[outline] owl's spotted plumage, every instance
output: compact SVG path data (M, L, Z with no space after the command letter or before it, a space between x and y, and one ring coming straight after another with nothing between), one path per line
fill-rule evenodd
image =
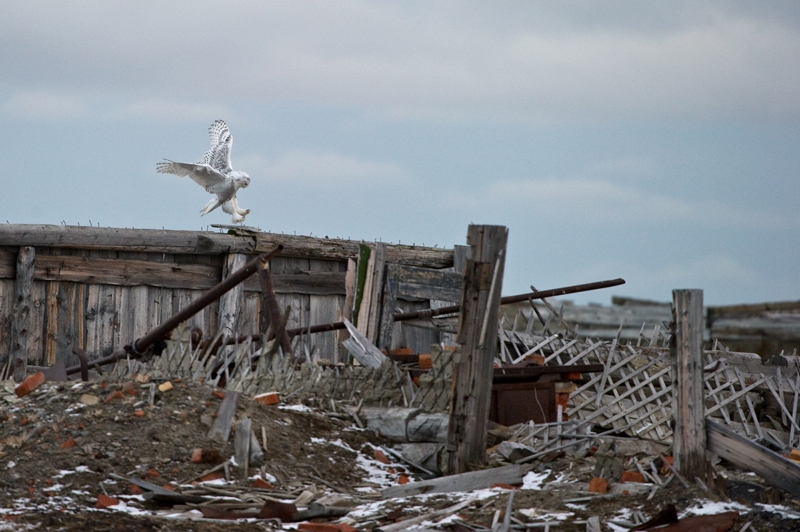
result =
M157 171L161 173L168 173L181 177L188 176L207 191L216 196L200 211L202 216L221 206L224 213L232 215L232 223L242 223L250 210L240 209L236 195L239 188L246 188L250 182L250 177L246 172L233 171L231 161L232 137L227 125L223 120L216 120L209 129L209 137L211 148L205 153L201 162L197 163L180 163L165 159L165 161L157 164Z

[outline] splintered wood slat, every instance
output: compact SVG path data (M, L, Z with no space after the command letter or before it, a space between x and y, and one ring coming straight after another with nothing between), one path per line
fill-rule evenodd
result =
M12 322L11 327L11 344L10 357L12 364L14 380L20 383L25 377L29 354L29 342L31 326L31 311L34 307L31 293L34 275L34 263L36 255L36 249L27 245L19 248L16 266L16 273Z

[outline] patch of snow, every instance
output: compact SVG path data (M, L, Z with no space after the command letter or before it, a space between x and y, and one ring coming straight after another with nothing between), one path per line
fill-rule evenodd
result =
M280 405L278 409L285 410L289 410L306 413L313 413L312 409L302 404L294 404L292 405Z
M792 510L785 506L779 505L764 504L760 503L756 503L756 505L769 512L781 514L783 518L788 519L800 519L800 513Z
M749 508L748 507L736 502L717 502L709 500L698 500L695 505L686 509L679 514L679 518L694 515L703 515L716 514L731 511L737 511L748 512Z

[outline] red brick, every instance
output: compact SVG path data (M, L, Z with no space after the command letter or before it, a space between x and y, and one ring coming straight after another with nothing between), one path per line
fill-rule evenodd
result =
M405 475L401 474L398 479L398 484L403 485L408 483L409 481L409 477Z
M274 489L274 486L270 483L260 478L257 478L252 484L253 487L257 488L266 489L270 489L270 490Z
M144 492L143 491L139 486L132 484L129 485L129 490L132 494L137 495L141 494Z
M144 410L138 409L134 411L134 416L139 417L144 417L145 415L145 414Z
M29 376L20 383L15 389L15 394L21 398L28 394L46 382L46 378L43 372L38 372Z
M500 483L496 483L491 485L491 488L496 488L508 490L514 490L519 489L519 486L515 486L510 484Z
M96 505L95 507L99 509L105 509L119 504L121 502L116 499L101 493L98 495Z
M164 484L163 486L162 484L162 488L170 491L175 491L175 487L172 485L168 484Z
M200 478L201 483L202 482L207 482L217 480L224 478L223 474L219 472L212 472Z
M115 391L108 394L104 400L105 403L109 403L115 400L120 399L125 399L125 395L120 391Z
M388 458L380 449L376 449L375 451L374 449L374 458L378 461L384 464L390 464L390 460Z
M192 450L191 461L195 463L217 464L222 462L222 458L220 452L215 449L208 449L196 448Z
M608 491L608 483L605 479L596 477L591 479L589 486L589 492L604 494Z
M146 474L147 477L153 478L160 477L160 473L156 470L152 468L149 468Z
M213 390L211 394L220 399L224 399L225 397L225 393L218 390Z
M424 369L431 369L433 366L432 358L430 354L420 354L418 364L419 368Z
M62 448L71 448L76 446L76 442L73 438L69 438L59 446Z
M357 529L346 523L339 523L338 526L340 532L357 532Z
M633 482L642 483L646 482L643 474L637 471L623 471L621 479L622 482Z
M199 448L195 448L192 452L191 457L191 462L196 463L201 463L202 461L202 457L203 449Z
M339 525L330 524L324 523L315 523L305 522L299 524L297 529L298 531L317 532L340 532Z
M122 387L122 392L129 395L133 396L137 396L137 392L134 386L131 382L125 382Z
M269 406L274 405L280 403L280 398L277 392L268 392L255 396L254 399L257 403Z

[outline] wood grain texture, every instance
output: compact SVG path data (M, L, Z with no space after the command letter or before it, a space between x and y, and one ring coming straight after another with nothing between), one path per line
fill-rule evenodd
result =
M675 424L673 435L673 450L676 468L687 479L704 478L706 473L706 462L705 455L706 441L703 366L703 290L673 290L674 322L674 335L672 339L673 376L673 413Z
M458 340L461 347L461 360L455 365L453 377L455 382L451 405L447 444L449 469L451 473L461 473L467 470L470 463L484 463L486 459L487 424L491 398L492 368L497 347L497 324L502 286L505 253L508 231L505 226L469 225L467 240L472 249L471 259L467 260L464 270Z
M218 307L219 311L219 320L218 331L223 331L223 336L239 336L238 322L243 309L242 285L239 284L220 297ZM229 254L226 259L225 271L223 278L228 277L239 270L244 267L248 260L247 256L243 254Z
M34 264L36 252L34 247L24 246L19 249L16 265L16 274L14 294L13 313L11 332L11 348L10 352L13 370L14 380L19 383L25 378L27 363L29 355L29 340L32 323L33 302L32 291Z
M136 260L128 260L82 257L78 256L40 256L35 268L34 275L37 280L82 282L88 284L101 284L127 286L145 285L176 288L209 289L220 281L221 269L212 266L193 264L166 263Z
M790 492L796 497L800 496L800 466L772 451L751 441L745 437L724 426L709 419L705 419L704 426L709 451L747 470L755 472L771 485Z
M0 248L0 279L14 279L15 277L16 268L17 250L14 248L7 247L9 248Z
M319 295L324 296L328 295L337 296L346 294L345 278L347 272L337 271L303 271L294 273L272 275L275 293L289 293L309 295ZM262 292L258 279L255 275L243 283L244 292Z

